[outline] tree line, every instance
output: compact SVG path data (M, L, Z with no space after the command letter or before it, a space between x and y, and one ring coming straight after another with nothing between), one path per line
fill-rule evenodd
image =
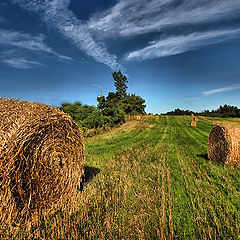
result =
M196 112L188 110L182 110L178 108L173 111L165 113L167 114L165 115L191 115L191 114L204 116L213 117L223 117L223 118L227 117L231 117L235 118L236 117L240 117L240 109L238 109L238 107L225 104L224 106L220 106L217 110L208 111L210 110L205 110L201 112Z
M63 112L67 113L81 126L89 129L106 127L107 126L113 126L117 124L125 122L126 115L136 115L145 114L145 100L138 95L132 94L127 93L127 85L128 81L125 75L124 76L120 70L117 72L113 72L112 75L114 80L115 92L109 92L107 96L97 97L97 107L93 106L83 105L79 102L71 103L64 103L59 107Z

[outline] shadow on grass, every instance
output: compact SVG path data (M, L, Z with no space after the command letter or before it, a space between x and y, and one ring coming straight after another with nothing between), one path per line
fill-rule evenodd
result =
M206 160L209 161L208 154L197 154L197 156Z
M80 191L83 191L83 188L86 187L87 183L99 173L100 173L100 169L98 168L88 166L84 166L84 175L83 175L81 180Z

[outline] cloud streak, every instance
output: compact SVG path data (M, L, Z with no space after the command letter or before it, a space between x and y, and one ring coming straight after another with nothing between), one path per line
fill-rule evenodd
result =
M19 69L28 69L32 67L43 66L46 65L34 59L40 56L51 57L59 61L68 61L73 60L72 58L59 54L45 43L44 42L45 38L43 34L40 34L36 36L29 34L15 31L11 31L2 29L0 29L0 46L4 49L1 54L0 58L0 62ZM27 59L26 56L27 57L32 59ZM27 53L31 53L31 58L30 54Z
M101 39L115 37L117 36L122 38L131 37L136 37L139 35L154 33L163 36L157 40L152 41L149 45L141 49L133 51L125 55L125 60L136 60L138 61L168 56L183 53L186 51L194 50L206 45L213 44L229 40L239 36L239 29L233 29L223 28L217 31L210 28L210 23L221 23L238 18L240 9L240 2L235 0L197 0L199 1L185 0L181 1L177 0L123 0L118 2L115 6L105 11L95 14L89 19L88 24L89 28L97 35L103 37Z
M0 44L8 46L21 48L27 50L45 53L53 55L57 57L62 58L66 57L59 54L51 48L44 43L45 38L43 34L39 34L38 36L34 36L30 34L18 32L16 31L12 31L0 29L0 33L1 37L0 40Z
M71 10L69 10L70 0L50 0L46 1L38 0L10 0L29 12L35 14L45 23L48 28L61 33L64 38L68 40L76 47L95 59L96 61L104 64L115 70L121 68L115 55L109 53L104 43L105 40L120 38L135 38L140 35L147 34L159 34L158 39L151 42L141 49L134 49L125 55L125 61L134 60L139 61L179 54L184 52L198 49L204 46L229 40L238 37L240 28L230 29L221 25L225 20L229 25L232 20L239 18L240 6L240 1L234 0L197 0L199 1L185 0L120 0L112 7L106 10L96 13L90 17L88 21L84 22L77 18ZM218 23L218 26L223 26L218 30L213 29L212 23ZM41 49L39 45L33 44L28 47ZM50 50L44 47L45 51Z
M183 35L171 36L154 41L148 46L142 49L131 52L126 54L125 58L127 61L134 60L140 61L148 59L152 59L156 58L169 56L178 54L183 53L189 51L198 49L204 46L223 42L231 39L238 38L240 34L240 29L231 29L227 30L210 31L204 32L197 32L187 35Z
M159 32L167 28L186 25L204 24L225 19L237 18L240 10L240 2L235 0L197 0L199 1L185 0L181 1L177 0L121 0L113 7L105 11L92 16L88 23L90 29L103 32L106 35L116 34L123 37L126 36L133 36L153 32Z
M223 88L219 88L207 91L202 92L203 95L208 95L206 96L210 95L220 93L232 91L240 89L240 85L234 85L236 86L231 86Z
M50 1L34 0L33 1L27 0L14 0L13 2L18 4L24 9L39 16L46 25L50 28L62 34L65 38L69 40L79 49L83 50L87 54L92 57L97 61L107 65L108 66L113 69L119 68L120 66L117 61L115 55L109 54L104 44L96 42L91 35L88 27L83 23L74 15L72 11L68 10L68 7L70 3L70 0L54 0Z
M19 69L29 69L33 67L44 66L46 65L43 64L35 61L31 61L24 58L19 57L19 58L12 57L14 58L4 59L3 58L2 62L12 67Z

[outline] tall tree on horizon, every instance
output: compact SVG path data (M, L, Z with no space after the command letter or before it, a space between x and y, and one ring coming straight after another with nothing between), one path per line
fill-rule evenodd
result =
M127 84L128 82L126 76L122 74L121 70L117 71L119 72L113 72L112 74L114 81L114 85L116 89L116 93L118 93L120 97L121 99L122 97L122 99L126 97Z

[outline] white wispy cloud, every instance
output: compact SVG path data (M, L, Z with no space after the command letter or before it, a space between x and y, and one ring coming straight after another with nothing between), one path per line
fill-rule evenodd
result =
M202 24L209 25L209 23L220 22L236 18L239 16L240 6L240 1L232 0L197 0L199 1L185 0L181 1L177 0L123 0L118 2L115 6L102 12L94 14L88 21L88 25L90 29L103 39L117 36L122 38L129 37L135 37L142 34L157 33L161 34L162 38L152 41L145 47L141 49L133 51L125 55L125 60L142 60L162 57L182 53L190 50L194 50L206 45L222 42L239 36L239 29L232 29L213 30L209 28L201 28ZM184 30L180 29L184 26Z
M202 24L239 16L240 5L240 1L234 0L197 0L199 1L187 0L182 1L176 0L123 0L118 2L115 6L105 11L96 14L92 16L88 23L89 27L93 30L102 32L108 35L116 34L120 36L135 36L141 34L153 32L159 32L166 28L185 25Z
M216 31L196 32L188 35L184 35L170 36L166 38L159 39L152 42L145 48L128 53L125 57L126 60L135 60L139 61L149 59L174 55L193 50L195 50L203 46L219 43L228 40L233 39L240 36L240 28L238 29L220 30Z
M56 0L48 1L36 0L32 1L26 0L14 0L14 2L19 4L23 8L37 15L46 23L48 27L53 29L61 33L65 38L69 40L78 48L82 50L97 61L105 64L113 69L120 68L115 55L109 54L104 44L103 43L99 43L92 37L88 27L77 18L72 11L68 10L70 0Z
M229 40L239 35L238 29L228 29L214 30L210 27L211 23L220 23L238 18L240 10L240 1L236 0L199 0L197 1L189 0L120 0L112 7L91 16L89 20L84 22L77 18L69 8L70 0L50 0L46 1L40 0L9 0L18 4L24 9L40 17L45 24L51 29L60 33L74 45L97 61L107 65L113 69L121 68L115 55L109 53L104 43L105 39L110 39L135 37L144 34L154 33L164 37L152 41L143 48L137 50L135 49L126 55L125 60L142 60L167 56L182 53L186 51L198 49L203 46Z
M207 91L202 92L203 95L211 95L213 94L226 92L240 89L240 85L233 85L235 86L230 86L222 88L219 88Z
M51 48L44 42L45 38L43 34L38 34L40 35L34 36L35 35L20 32L1 29L0 30L0 37L1 35L0 41L0 45L6 45L8 46L22 48L26 50L35 51L53 55L58 58L63 59L65 58L70 60L70 58L57 53L56 51Z
M19 69L28 69L38 67L42 67L46 65L40 61L36 58L33 59L33 55L27 56L17 49L11 48L6 48L1 51L0 59L0 63L2 63L11 67Z
M49 53L55 54L53 50L46 45L43 41L44 40L44 36L40 34L39 36L35 36L28 34L12 31L4 30L0 30L1 37L0 40L0 44L2 44L14 46L24 48L30 50L37 51L41 51Z
M14 58L4 59L3 58L2 62L12 67L20 69L29 69L33 67L41 66L45 66L44 64L34 61L28 60L24 58L19 58L21 57L17 58L13 57Z
M36 58L39 58L39 54L42 57L49 57L59 61L69 61L73 60L72 58L59 54L45 43L45 38L43 34L38 34L40 35L35 36L31 34L14 31L7 30L3 29L0 29L0 46L4 49L1 53L0 58L0 62L16 68L23 69L27 69L32 67L41 66L45 66L44 64L36 60ZM26 52L25 54L21 51L24 50L31 53L31 57L27 53L28 58L26 58Z

